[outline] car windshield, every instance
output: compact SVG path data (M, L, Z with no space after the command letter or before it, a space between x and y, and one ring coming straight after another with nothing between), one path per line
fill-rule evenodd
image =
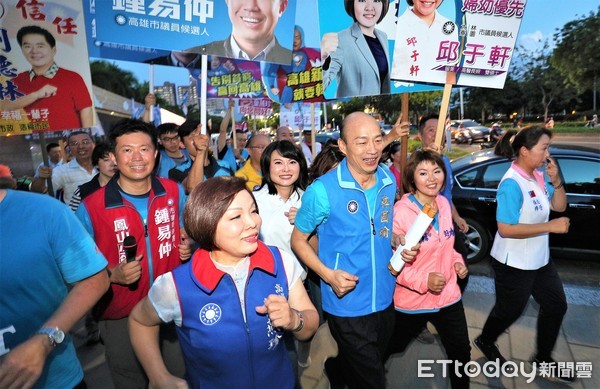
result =
M467 127L480 126L480 124L474 121L466 121L462 123L463 125L463 127Z

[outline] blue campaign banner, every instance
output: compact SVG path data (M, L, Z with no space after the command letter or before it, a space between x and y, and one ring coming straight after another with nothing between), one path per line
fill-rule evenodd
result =
M294 29L294 40L292 58L292 63L288 65L261 63L261 71L265 92L272 101L282 104L287 104L304 101L311 102L324 102L321 64L320 41L319 29L315 22L318 18L317 0L303 0L297 4L296 17L296 23Z
M441 86L400 81L390 81L389 77L392 67L392 59L395 44L397 15L399 4L405 5L406 0L384 0L374 3L376 7L373 11L369 9L355 12L370 2L355 0L353 11L358 16L356 24L350 14L346 11L343 0L328 0L318 2L321 40L321 51L322 57L327 57L323 64L323 78L324 94L327 99L334 99L346 97L379 95L383 94L440 90ZM379 43L384 52L379 54L378 58L385 58L388 68L387 77L383 81L379 79L378 66L370 48L369 44L363 36L362 28L366 28L374 36L375 46Z
M174 51L187 51L218 56L287 64L291 62L291 53L297 0L250 1L246 0L150 0L144 1L122 0L114 0L95 4L96 14L96 36L99 41Z
M96 14L97 0L83 0L83 4L86 26L86 32L89 56L94 58L107 59L122 60L134 62L141 62L152 61L153 59L168 56L171 52L164 50L160 50L149 47L144 47L137 45L125 44L110 42L102 42L97 37L97 25Z

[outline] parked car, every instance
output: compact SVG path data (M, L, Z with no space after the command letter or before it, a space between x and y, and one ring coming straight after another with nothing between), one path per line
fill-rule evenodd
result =
M486 127L471 119L466 119L462 120L454 120L450 122L451 132L451 138L457 142L455 143L467 143L471 144L475 141L479 141L484 142L488 141L490 130Z
M563 257L600 260L600 240L597 235L600 217L600 151L591 148L568 145L553 145L550 149L550 154L557 161L567 193L567 210L560 214L552 212L550 218L565 216L570 217L570 227L568 234L550 234L550 247L553 254ZM488 256L497 229L496 218L496 191L501 179L511 164L506 158L494 155L492 150L482 150L457 159L451 162L453 173L453 201L459 213L466 221L470 228L466 236L469 249L468 262L475 263Z
M340 135L339 131L335 131L331 132L319 133L315 135L316 141L320 143L324 146L326 142L330 139L334 139L337 143L337 138L338 140Z

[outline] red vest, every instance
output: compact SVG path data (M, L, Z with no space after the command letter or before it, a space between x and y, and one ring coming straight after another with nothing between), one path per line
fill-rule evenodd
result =
M131 235L137 239L137 255L143 255L141 262L142 272L140 279L132 285L121 285L112 283L109 290L97 304L94 310L95 315L102 319L119 319L128 316L135 305L147 295L151 283L156 277L172 270L180 264L180 256L178 248L180 239L179 202L180 194L178 184L170 180L152 176L152 186L148 201L148 218L146 226L139 213L132 204L121 196L117 182L117 174L107 185L85 198L83 202L90 217L97 246L107 259L109 268L113 268L126 259L122 243L126 236ZM149 237L152 263L148 263L146 237Z

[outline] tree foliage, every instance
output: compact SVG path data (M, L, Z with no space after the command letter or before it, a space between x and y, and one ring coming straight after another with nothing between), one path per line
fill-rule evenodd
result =
M551 57L551 64L581 93L592 88L595 78L600 75L600 6L596 12L592 12L586 17L566 23L554 36L556 44Z

